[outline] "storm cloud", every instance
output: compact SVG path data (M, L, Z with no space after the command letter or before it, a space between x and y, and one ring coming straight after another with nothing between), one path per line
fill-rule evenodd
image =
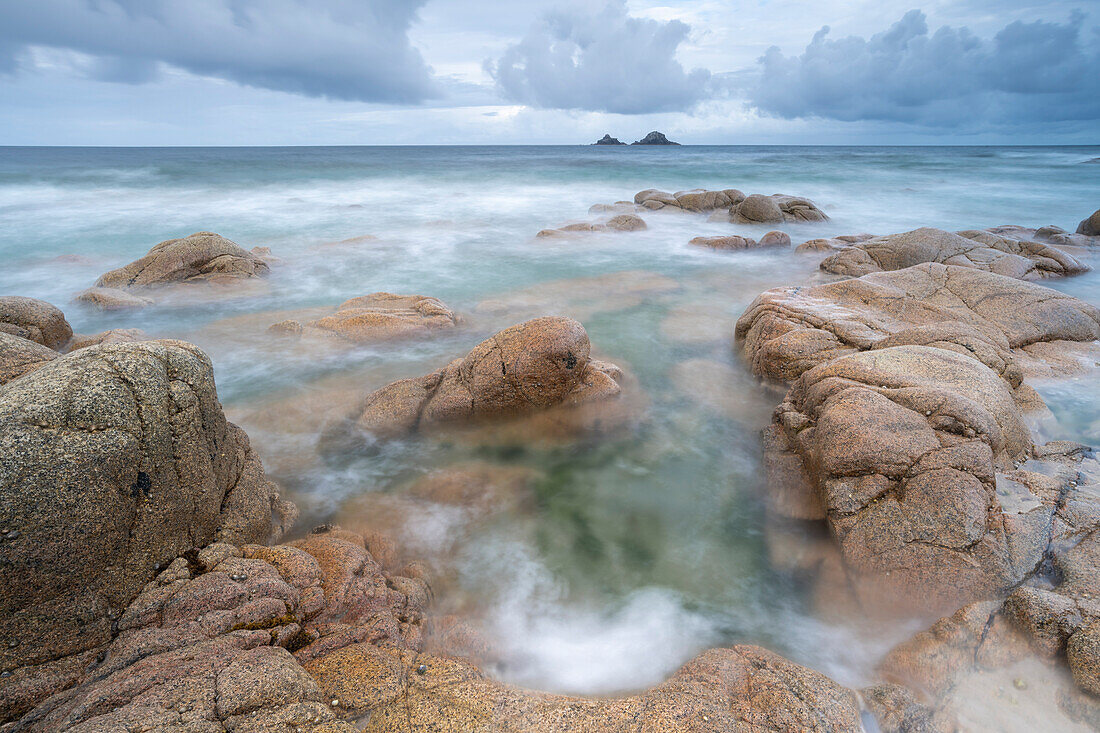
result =
M496 63L485 65L505 99L536 107L634 114L689 110L707 95L710 73L702 68L686 72L675 57L678 46L689 36L690 26L676 19L668 22L631 17L623 0L616 0L597 10L573 9L554 11L543 16L520 42L509 47Z
M1029 122L1086 120L1100 117L1100 34L1085 26L1084 16L1074 11L1066 24L1039 21L1010 23L989 39L978 38L966 28L941 27L930 34L924 13L913 9L887 30L868 39L857 37L830 39L828 25L820 29L800 56L787 56L774 46L760 59L760 75L748 91L750 105L762 113L783 118L816 117L846 121L881 120L950 127L975 123L1000 125Z
M430 68L409 42L408 31L425 0L153 0L36 0L0 3L0 71L16 72L18 59L33 47L67 49L91 57L81 68L94 79L136 84L157 80L164 65L176 67L198 75L224 79L250 86L312 96L358 101L416 103L436 94Z

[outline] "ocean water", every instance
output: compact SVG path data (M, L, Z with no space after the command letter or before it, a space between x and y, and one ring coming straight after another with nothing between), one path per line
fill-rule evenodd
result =
M781 395L751 379L732 348L732 323L750 301L768 287L811 281L821 257L788 251L715 253L687 245L693 236L730 233L758 236L767 229L708 222L705 216L645 213L646 231L536 240L538 230L587 219L590 205L630 199L641 189L738 188L748 193L784 193L812 198L832 219L825 223L780 226L795 240L863 232L886 234L924 226L958 229L1010 224L1073 228L1100 203L1099 147L1008 148L764 147L608 148L584 147L325 148L0 148L0 293L39 297L61 306L78 333L137 326L152 336L192 340L210 353L226 413L246 429L271 474L303 510L299 533L322 521L395 533L404 554L422 559L437 577L436 606L470 621L491 643L490 672L510 681L555 690L602 695L654 684L704 647L739 642L761 643L851 685L866 681L885 650L920 626L919 620L876 626L819 612L803 579L770 564L762 504L758 434ZM531 439L490 447L426 440L400 441L336 458L317 453L318 432L351 401L393 380L433 371L498 329L537 315L570 315L585 323L597 355L626 369L632 407L629 424L583 444ZM269 246L280 259L263 291L216 302L180 303L133 313L99 313L70 302L102 273L138 258L157 242L202 230L216 231L246 247ZM334 351L305 347L267 334L269 324L379 290L437 296L465 317L461 328L427 340ZM472 464L529 475L522 497L484 519L460 507L408 500L409 487L436 469ZM1100 380L1087 376L1039 385L1053 412L1043 436L1100 442ZM1100 305L1100 275L1044 283Z

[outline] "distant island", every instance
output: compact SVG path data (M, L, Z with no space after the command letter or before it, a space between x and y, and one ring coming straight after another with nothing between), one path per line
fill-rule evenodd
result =
M627 145L616 138L611 137L609 134L606 134L599 140L592 144L595 145Z
M680 143L668 140L663 133L656 131L652 131L639 141L635 141L632 145L680 145Z
M652 131L643 138L630 144L633 145L680 145L680 143L668 140L664 134L658 131ZM610 134L606 134L592 145L627 145L616 138L611 137Z

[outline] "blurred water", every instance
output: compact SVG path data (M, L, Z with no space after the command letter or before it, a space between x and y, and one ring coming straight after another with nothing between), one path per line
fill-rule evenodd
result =
M912 628L881 629L819 617L797 579L770 567L765 549L757 434L778 398L750 379L731 348L732 321L760 290L813 278L820 257L783 252L712 253L686 244L692 236L735 232L758 237L764 229L706 222L702 216L646 214L647 231L536 241L536 231L586 217L589 205L631 198L638 189L727 188L810 197L832 217L828 223L783 227L795 240L857 232L888 233L924 226L957 229L1009 224L1074 226L1100 204L1100 167L1082 162L1100 156L1100 148L908 148L720 147L653 148L531 147L148 149L0 148L0 293L40 297L63 307L77 332L125 326L195 341L211 354L226 411L247 429L270 472L303 509L303 526L333 519L369 527L373 517L354 507L365 494L402 496L409 484L435 468L472 460L535 472L529 502L481 523L445 507L424 508L407 540L445 573L438 604L472 618L499 649L498 675L548 689L601 693L653 684L705 646L744 641L764 644L849 683L866 679L879 654ZM316 435L326 413L394 379L431 372L503 326L543 313L582 319L598 355L626 368L644 405L630 429L584 445L531 445L494 449L409 440L334 462L315 454ZM69 303L101 273L141 256L156 242L201 230L215 231L245 246L268 245L285 263L273 270L267 295L106 315ZM435 295L467 316L465 327L428 341L323 353L279 343L265 332L277 311L324 306L378 290ZM1041 385L1065 438L1097 440L1095 379ZM1098 304L1097 274L1048 284ZM377 238L343 247L327 244L363 234Z

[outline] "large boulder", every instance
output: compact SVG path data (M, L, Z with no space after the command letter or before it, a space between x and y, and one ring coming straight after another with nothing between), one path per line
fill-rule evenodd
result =
M957 234L937 229L925 227L908 232L872 239L844 248L824 260L819 267L826 272L856 277L874 272L898 270L928 262L974 268L1019 279L1034 280L1046 277L1078 274L1091 269L1070 255L1052 246L1036 241L1025 241L1000 236L984 231L968 231Z
M805 222L824 221L829 218L812 202L807 199L780 194L766 195L754 194L746 197L741 201L732 205L727 212L719 212L712 216L713 220L729 221L733 223L756 224L770 224L788 222Z
M713 190L695 189L681 191L671 194L654 189L648 189L637 193L634 197L634 203L650 210L675 209L691 212L706 212L728 208L744 200L745 194L736 189Z
M1045 287L966 267L928 263L895 271L869 274L861 277L810 287L785 287L769 290L755 299L738 321L736 334L756 375L789 382L816 365L845 355L878 347L911 343L939 346L978 356L986 364L1018 384L1021 375L1012 358L1015 350L1042 343L1091 342L1100 338L1100 310L1077 299Z
M778 231L771 231L764 234L759 241L748 237L737 235L713 236L704 236L696 237L689 241L689 244L721 251L734 251L748 249L784 247L790 247L791 243L790 237L786 233Z
M0 330L0 386L37 368L50 361L59 357L59 353L39 343L4 332Z
M289 517L290 511L279 499L242 430L227 422L218 403L210 360L194 346L171 340L88 347L51 361L0 388L0 512L4 569L0 576L0 672L45 663L102 645L111 638L113 621L161 567L191 549L217 539L233 542L264 542L282 529L272 516Z
M590 342L582 324L569 318L544 317L513 326L487 339L463 357L426 376L397 381L370 394L347 420L328 431L325 440L365 433L374 438L391 438L531 414L556 408L568 409L617 397L621 372L617 367L590 359Z
M1031 440L1009 383L978 360L950 350L905 344L853 354L811 368L798 379L776 412L769 448L771 465L785 465L779 456L792 454L805 469L805 485L785 490L807 493L802 506L819 508L837 540L854 596L865 609L880 613L912 612L937 613L974 599L1003 595L1040 565L1047 547L1058 496L998 477L998 471L1010 471L1030 454ZM811 512L790 512L798 518L813 518Z
M1075 233L1089 236L1100 236L1100 208L1085 219L1080 222Z
M270 328L277 333L304 333L312 330L333 334L351 343L367 343L427 335L439 330L453 328L459 323L456 314L438 299L420 295L400 295L378 292L348 300L341 304L333 314L308 322L304 326L296 321L281 321Z
M163 241L156 245L143 257L125 266L102 275L95 284L96 288L109 288L127 291L151 289L177 283L220 282L260 277L269 273L269 267L265 259L212 232L199 232L182 238ZM87 298L88 302L95 303L95 298Z
M55 350L62 350L74 333L61 310L47 302L28 297L14 296L0 296L0 332L14 335L40 344Z

